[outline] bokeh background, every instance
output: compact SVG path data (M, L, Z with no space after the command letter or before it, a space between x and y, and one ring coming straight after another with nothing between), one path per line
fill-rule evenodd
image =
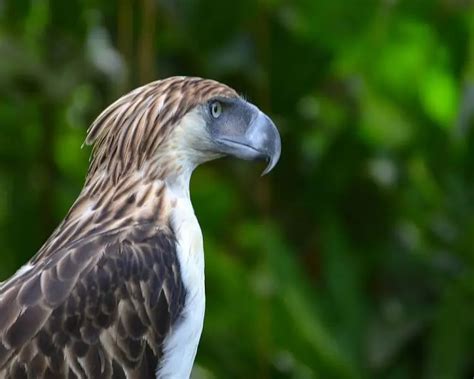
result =
M101 110L119 96L141 84L172 75L195 75L227 82L270 115L281 130L283 150L280 163L270 175L259 178L263 165L223 160L199 167L192 180L192 199L205 236L207 288L207 313L194 378L472 378L474 372L474 9L471 1L453 0L264 0L215 1L207 0L1 0L0 9L0 280L8 277L38 249L59 222L81 189L88 162L89 148L81 148L86 129Z

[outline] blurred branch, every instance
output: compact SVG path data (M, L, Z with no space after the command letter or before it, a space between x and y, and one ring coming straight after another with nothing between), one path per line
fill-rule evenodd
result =
M155 79L155 68L156 54L154 42L155 29L157 9L156 2L152 0L142 0L142 25L139 43L139 83L144 84Z
M132 0L119 0L118 7L117 34L118 45L118 49L121 54L124 58L127 66L130 67L132 62L133 44L133 13ZM124 86L127 90L129 86L129 77L128 75L124 81Z
M457 132L461 138L467 135L469 127L474 115L474 17L471 15L467 22L469 30L468 49L464 79L464 87L460 103L460 106L457 123Z
M55 226L55 220L53 214L53 206L55 197L54 190L54 179L55 172L54 151L57 135L55 132L55 122L54 118L55 112L54 105L47 100L44 100L41 105L42 123L41 121L43 131L41 135L42 140L40 144L39 158L41 175L39 176L40 180L39 199L40 197L41 230L41 234L46 237L51 233Z

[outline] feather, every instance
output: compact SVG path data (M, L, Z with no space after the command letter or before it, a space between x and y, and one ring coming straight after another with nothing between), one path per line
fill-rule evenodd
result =
M118 100L101 113L88 130L86 144L94 145L87 181L104 168L116 174L107 179L117 181L120 176L132 166L139 170L144 162L150 160L174 127L184 115L197 105L215 96L238 97L237 93L231 88L212 80L197 78L172 77L167 79L150 83L133 91Z
M20 305L15 303L12 307L17 313L21 311L2 336L0 347L0 358L10 350L17 354L0 367L0 374L15 375L23 371L20 354L33 346L38 346L38 355L45 361L40 365L42 373L34 372L39 378L47 371L64 374L71 369L81 376L76 367L81 366L88 378L101 377L115 370L111 360L117 360L124 373L135 369L143 355L149 340L156 341L161 344L184 303L184 299L169 306L169 298L157 302L167 306L150 308L154 301L150 297L155 291L142 291L141 286L144 276L140 271L147 271L145 286L153 285L159 288L166 282L170 293L182 292L182 282L168 270L163 270L160 277L147 263L151 253L153 261L169 260L176 264L175 248L168 230L156 234L152 225L133 227L137 239L133 239L128 229L121 234L124 242L108 244L108 234L104 235L91 246L103 252L96 262L96 256L88 256L88 260L96 264L83 264L83 270L77 275L77 286L63 285L58 281L54 265L47 274L39 270L33 273L35 278L41 276L48 285L42 286L43 292L31 291L38 298L34 301L25 295L20 296L37 305ZM101 335L106 328L114 340L122 341L114 350L101 343ZM124 359L114 353L117 349L121 349ZM57 296L68 299L59 303L50 299L59 300ZM68 255L68 248L60 253ZM66 365L60 364L66 358ZM60 287L59 296L56 287ZM168 249L161 249L164 244Z
M198 78L174 77L143 86L122 97L102 112L88 130L86 144L93 145L90 165L83 190L64 220L24 270L0 285L0 377L13 378L59 377L64 378L97 378L154 377L164 348L164 343L178 321L185 307L187 292L182 279L171 214L176 201L169 198L165 179L168 174L179 175L182 168L177 162L158 160L166 149L174 150L173 132L190 110L214 96L238 97L234 90L214 81Z

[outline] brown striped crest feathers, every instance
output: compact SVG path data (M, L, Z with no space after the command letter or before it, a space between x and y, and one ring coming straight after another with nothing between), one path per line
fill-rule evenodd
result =
M210 98L218 96L229 97L238 97L237 93L229 87L215 81L207 79L182 77L172 77L167 79L150 83L133 91L119 99L102 112L88 130L86 144L94 145L91 164L88 176L90 178L102 168L106 169L112 179L116 180L125 172L131 169L139 169L147 161L151 159L182 117L198 104L206 102Z

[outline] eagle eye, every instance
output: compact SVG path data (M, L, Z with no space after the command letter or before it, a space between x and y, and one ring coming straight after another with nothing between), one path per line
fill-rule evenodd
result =
M213 101L210 105L210 112L213 118L217 119L221 114L222 112L222 104L218 101Z

